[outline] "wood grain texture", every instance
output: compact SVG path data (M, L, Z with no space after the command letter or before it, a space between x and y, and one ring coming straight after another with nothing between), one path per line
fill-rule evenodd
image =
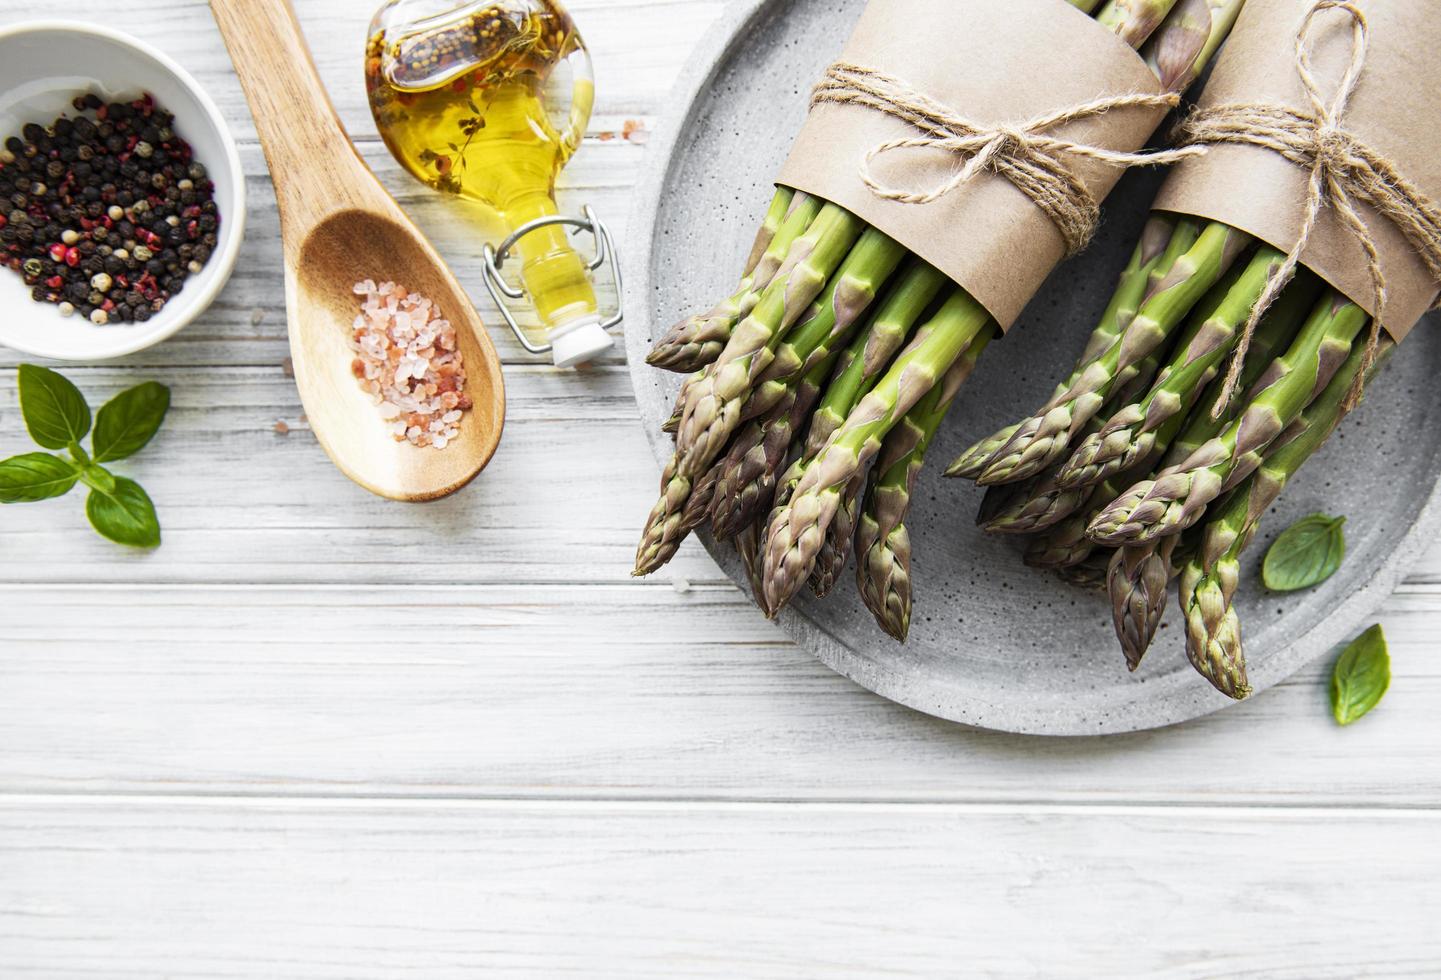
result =
M90 586L83 599L45 587L10 590L11 602L27 614L4 625L0 671L0 788L29 792L214 792L255 795L510 797L699 800L1035 801L1413 807L1441 806L1441 732L1433 718L1441 687L1441 663L1432 655L1435 594L1397 596L1384 615L1397 677L1376 713L1345 730L1326 711L1323 663L1242 706L1174 729L1101 739L1041 740L962 728L893 705L832 674L774 633L729 586L666 587L528 585L432 586L403 592L353 585L296 587Z
M396 803L315 804L167 799L100 803L41 799L0 801L0 972L15 980L54 976L55 952L65 951L68 977L413 978L563 975L636 978L846 978L958 976L1203 978L1226 975L1308 980L1362 976L1433 977L1441 940L1428 926L1441 912L1437 814L1359 810L1281 811L1230 809L792 805L715 805L697 809L654 804Z
M126 28L177 56L216 96L242 141L253 213L236 277L207 316L166 344L111 365L65 368L95 402L144 378L171 384L176 405L159 439L124 467L156 497L167 541L155 555L131 555L95 538L74 499L0 511L0 977L13 978L595 976L657 977L1096 976L1319 978L1434 975L1441 767L1441 663L1433 655L1441 611L1441 548L1435 548L1382 613L1395 660L1393 689L1374 715L1343 731L1328 719L1322 662L1248 704L1172 730L1105 739L1038 740L963 729L894 706L826 671L765 623L694 544L656 582L630 582L630 558L657 480L619 354L581 375L557 372L517 347L482 295L479 249L492 230L403 176L376 140L362 97L361 48L371 3L297 0L297 11L338 111L369 163L470 289L507 368L508 436L490 469L464 493L424 508L387 504L347 482L325 458L307 426L288 364L278 213L243 98L204 0L77 0L66 13ZM591 203L622 233L634 178L674 77L723 0L569 0L595 53L601 100L586 146L567 171L562 203ZM14 397L14 353L0 350L0 453L25 445ZM31 16L15 4L0 6L0 25Z

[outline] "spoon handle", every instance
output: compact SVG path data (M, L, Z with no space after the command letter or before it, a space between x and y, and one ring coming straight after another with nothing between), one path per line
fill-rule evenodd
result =
M364 203L347 193L359 173L365 176L359 187L373 182L373 177L350 141L326 93L289 0L210 0L210 5L247 98L270 169L283 221L302 228L342 209Z

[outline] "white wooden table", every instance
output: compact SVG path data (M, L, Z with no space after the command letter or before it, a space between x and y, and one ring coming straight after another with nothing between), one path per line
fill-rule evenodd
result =
M635 536L657 484L622 362L615 357L577 377L521 353L483 303L506 361L511 413L501 454L479 482L456 498L419 508L381 502L344 480L315 445L288 374L276 211L252 124L218 35L202 0L70 0L65 12L125 28L165 48L203 81L230 116L251 181L250 232L233 282L206 318L165 345L118 363L65 369L94 400L149 377L172 385L176 405L159 440L130 466L158 502L166 543L156 554L132 555L93 536L75 499L0 510L0 978L440 978L470 976L767 977L1213 975L1306 978L1441 975L1441 660L1441 550L1435 550L1383 611L1396 677L1383 707L1348 731L1329 721L1322 663L1250 703L1178 729L1102 740L1037 740L964 729L892 705L827 672L763 621L694 544L657 580L629 580ZM566 202L591 202L622 231L638 166L671 82L723 0L570 0L596 56L601 98L590 140L567 174ZM360 68L368 1L296 0L331 95L368 158L479 296L480 234L389 161L364 107ZM0 451L21 451L12 353L0 350ZM2 0L0 25L22 19L31 5Z

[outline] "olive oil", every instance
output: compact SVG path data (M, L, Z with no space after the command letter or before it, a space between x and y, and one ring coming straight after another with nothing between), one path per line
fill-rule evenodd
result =
M557 215L554 191L557 174L578 147L590 117L595 93L588 53L568 13L551 0L498 0L458 4L451 0L392 0L376 14L367 48L365 68L368 97L378 129L393 155L410 173L436 190L490 206L511 232L533 220ZM564 227L554 225L532 231L517 242L523 283L547 331L561 331L577 323L598 323L596 297L585 263L569 245Z

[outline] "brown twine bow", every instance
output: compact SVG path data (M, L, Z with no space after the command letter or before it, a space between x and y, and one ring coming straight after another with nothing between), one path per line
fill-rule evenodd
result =
M1395 169L1394 164L1339 126L1364 70L1369 36L1366 15L1350 0L1316 0L1301 22L1295 38L1296 68L1311 107L1308 112L1277 104L1232 103L1199 110L1181 124L1181 146L1200 147L1221 143L1241 143L1274 150L1292 163L1310 170L1306 205L1298 239L1281 266L1272 275L1252 311L1230 363L1223 390L1213 411L1219 416L1234 393L1257 324L1294 275L1323 210L1332 206L1364 252L1373 292L1374 314L1363 360L1344 405L1348 411L1358 405L1379 346L1388 289L1374 238L1358 210L1357 201L1369 206L1392 222L1405 236L1434 276L1441 282L1441 211ZM1352 32L1351 60L1334 97L1327 105L1313 73L1308 42L1316 16L1329 8L1343 11L1350 16Z
M862 106L898 118L922 133L918 136L886 141L868 150L860 166L860 177L873 194L883 199L913 204L927 204L946 196L987 170L1006 178L1042 210L1061 232L1068 256L1082 250L1093 235L1100 218L1099 202L1066 162L1066 157L1080 157L1122 168L1146 164L1166 164L1206 152L1202 146L1137 154L1110 150L1051 135L1046 130L1125 107L1172 108L1180 102L1176 94L1130 94L1105 97L1008 125L987 125L966 120L903 81L879 71L843 62L832 64L812 94L812 107L825 103ZM943 151L966 160L965 165L936 186L924 189L908 189L882 183L871 170L876 158L894 151L919 148Z

